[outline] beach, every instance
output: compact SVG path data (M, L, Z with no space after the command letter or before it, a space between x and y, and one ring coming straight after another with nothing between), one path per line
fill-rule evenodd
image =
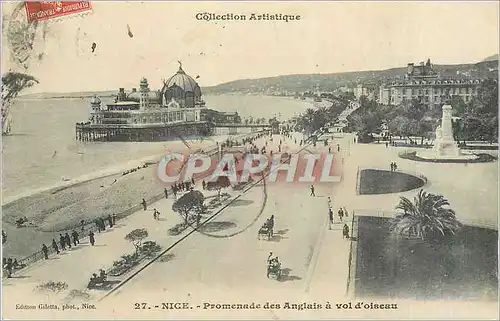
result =
M8 242L3 246L4 257L22 258L40 250L42 244L50 244L53 239L58 239L60 231L69 231L80 226L81 219L88 223L97 217L121 213L139 205L142 199L149 200L163 194L166 184L158 180L156 163L169 151L188 151L187 142L192 150L214 146L218 142L226 140L228 136L213 136L202 139L189 139L185 142L175 141L137 143L133 142L111 142L79 143L74 140L74 123L88 117L87 99L47 99L19 101L13 110L16 128L12 136L4 137L3 164L4 162L2 196L3 230L8 234ZM312 107L310 102L264 96L219 95L207 98L216 109L227 110L235 107L242 116L259 115L266 109L270 117L279 112L286 118L299 111ZM15 220L25 215L30 224L26 227L16 228ZM137 171L122 176L124 171L138 167ZM144 163L150 165L143 168Z

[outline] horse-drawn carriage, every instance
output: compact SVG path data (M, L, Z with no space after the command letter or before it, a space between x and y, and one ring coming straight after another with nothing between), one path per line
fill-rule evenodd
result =
M261 237L262 236L267 236L267 240L269 241L273 236L274 218L274 216L270 216L272 217L266 221L259 230L258 233L258 238L260 241Z
M269 260L268 263L267 272L267 276L268 278L273 277L277 280L280 280L281 276L281 264L278 259L277 257L274 258Z

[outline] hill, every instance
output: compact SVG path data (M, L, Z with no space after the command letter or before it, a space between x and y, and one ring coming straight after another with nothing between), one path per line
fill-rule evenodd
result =
M484 61L482 62L493 61L498 61L498 54L494 54L494 55L488 57L481 61Z
M251 93L271 91L280 91L301 92L311 90L318 84L320 87L321 91L331 91L343 86L352 86L357 83L380 83L392 80L403 79L406 71L406 67L401 67L384 70L375 71L364 71L324 74L300 74L254 79L247 79L237 80L210 87L204 88L204 92L217 94L231 92L238 92ZM434 69L438 72L442 78L497 78L498 66L498 60L491 60L472 64L448 65L434 65Z

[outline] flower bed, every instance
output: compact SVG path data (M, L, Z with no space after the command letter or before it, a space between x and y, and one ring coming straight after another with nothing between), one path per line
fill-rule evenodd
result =
M162 247L153 241L145 241L139 249L139 251L132 254L128 254L122 255L121 259L113 262L113 266L108 272L109 275L114 276L118 276L122 275L126 273L136 266L142 261L147 258L151 257L160 251L161 251Z

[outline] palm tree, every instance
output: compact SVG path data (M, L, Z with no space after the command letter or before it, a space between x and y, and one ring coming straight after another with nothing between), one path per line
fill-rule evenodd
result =
M413 203L405 197L401 197L396 209L401 211L396 217L392 219L390 228L393 233L411 238L418 238L424 240L435 240L439 239L443 236L455 235L457 231L461 228L461 224L457 219L453 210L445 207L450 205L447 199L440 195L428 193L421 189L418 194L414 199Z
M2 76L2 84L1 88L2 94L2 108L1 112L2 116L2 134L8 134L10 131L10 126L11 122L10 117L10 113L11 103L12 99L16 98L21 91L27 88L31 87L39 81L33 77L26 74L15 72L8 72Z

